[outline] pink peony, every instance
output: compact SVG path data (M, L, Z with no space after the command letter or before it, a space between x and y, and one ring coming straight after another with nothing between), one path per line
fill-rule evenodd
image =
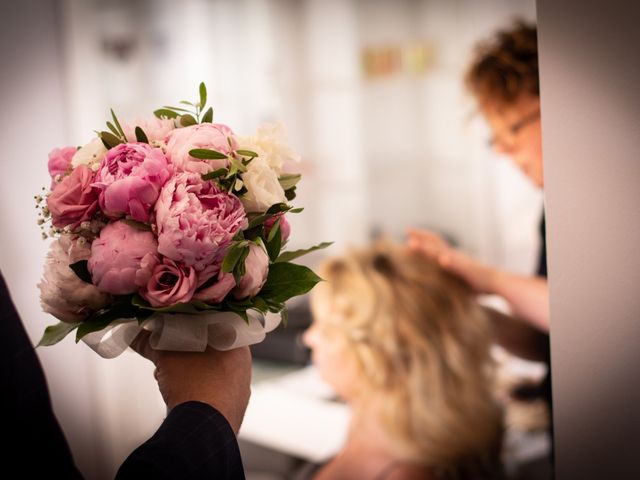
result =
M221 253L221 249L225 249L237 232L247 227L248 223L244 209L238 198L221 190L212 182L202 180L198 174L190 173L180 173L166 183L156 204L156 221L158 229L158 250L162 255L188 266L193 266L197 271L201 271L208 265L212 264Z
M239 284L232 292L237 299L242 299L255 296L260 291L266 280L268 272L269 258L267 254L263 248L251 242L249 253L245 261L245 274L241 279Z
M98 192L93 186L94 175L91 169L85 165L79 165L70 175L63 178L61 182L57 184L47 199L47 205L52 217L52 222L55 227L62 228L69 226L73 230L81 223L91 218L98 205Z
M146 285L140 290L140 294L154 307L162 307L172 305L178 303L185 303L191 300L198 284L198 277L196 272L193 267L188 267L178 264L172 260L165 258L162 263L156 265L151 276Z
M91 247L91 255L88 262L88 268L91 274L93 282L100 291L106 292L116 295L123 295L133 293L148 282L154 268L159 261L157 254L157 243L152 233L148 231L143 231L130 226L124 222L118 221L108 225L100 232L100 236L93 243Z
M198 286L193 298L211 303L220 303L232 289L236 286L234 276L230 273L221 272L220 263L209 265L198 274ZM206 282L208 287L201 288Z
M103 307L110 301L110 296L99 291L95 286L80 279L69 266L77 261L89 259L90 251L90 246L83 238L75 239L68 235L62 235L52 243L46 259L43 280L38 284L41 294L40 299L43 310L53 315L61 321L73 323L84 320L90 313Z
M189 155L189 151L193 149L208 149L217 151L224 154L229 155L233 149L238 148L233 132L228 126L221 124L204 123L174 130L167 136L167 155L177 170L202 174L211 171L228 166L229 161L225 159L215 160L205 160L197 159Z
M126 122L121 125L128 142L136 142L135 128L140 127L144 132L149 142L159 141L163 141L171 131L175 128L173 119L161 119L154 117L151 118L147 118L137 119L131 122Z
M71 160L77 151L76 147L71 146L67 147L53 149L48 156L48 169L51 179L51 189L53 189L57 183L67 172L71 170ZM60 176L59 180L56 178Z
M280 213L266 220L264 224L266 236L268 236L270 232L272 227L279 218L280 220L279 226L281 238L281 244L284 245L287 241L290 235L291 229L290 225L283 213Z
M108 151L101 163L96 175L95 184L100 190L99 200L101 209L109 216L114 217L129 215L134 219L143 222L148 222L151 208L157 199L161 188L171 175L171 168L161 150L144 143L128 143L119 145Z

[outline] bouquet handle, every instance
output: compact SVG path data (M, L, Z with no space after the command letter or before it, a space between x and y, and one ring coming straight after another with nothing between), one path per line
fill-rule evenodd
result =
M207 346L223 351L259 343L265 338L266 334L278 326L281 319L280 315L272 314L265 315L257 311L247 310L248 322L233 312L214 312L197 316L184 314L167 314L155 315L140 324L134 319L119 319L102 330L88 334L81 339L103 358L114 358L120 355L143 329L151 332L150 344L153 349L160 350L203 352Z

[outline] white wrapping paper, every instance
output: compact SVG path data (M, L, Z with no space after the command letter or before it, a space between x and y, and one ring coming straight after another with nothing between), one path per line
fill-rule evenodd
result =
M251 310L247 312L249 320L248 324L241 316L231 312L215 312L199 315L177 314L157 314L139 325L136 319L120 319L100 331L90 333L82 338L85 343L104 358L115 358L123 352L143 329L151 332L150 343L151 347L158 350L187 351L204 351L208 345L218 350L228 350L261 342L267 334L279 325L281 318L279 314L264 314Z

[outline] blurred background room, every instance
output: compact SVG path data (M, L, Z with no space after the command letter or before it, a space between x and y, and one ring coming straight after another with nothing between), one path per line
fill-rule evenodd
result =
M134 119L164 105L195 98L200 81L207 85L215 121L231 125L238 134L248 134L265 122L283 122L291 145L301 154L303 178L294 205L304 207L302 215L290 216L292 250L331 240L333 247L304 261L312 265L323 256L384 234L402 242L408 226L434 229L479 259L514 272L532 273L536 261L538 224L542 206L542 195L508 162L494 154L486 142L490 132L463 86L463 75L476 43L518 17L535 22L535 0L60 0L3 2L1 37L2 59L0 197L1 209L0 266L34 345L53 318L41 311L37 287L49 241L41 240L33 198L48 183L47 154L52 148L87 143L104 124L112 107L121 119ZM148 362L130 351L111 361L100 358L85 345L68 338L56 346L37 350L47 376L54 407L82 473L89 479L111 479L124 458L156 429L166 413ZM303 367L309 359L297 336L309 320L304 298L291 304L290 327L255 349L254 393L240 437L249 478L286 478L288 469L299 459L320 461L336 451L347 412L330 402L331 394ZM549 442L525 435L541 421L537 411L521 420L524 443L517 444L524 459L544 455ZM539 365L510 363L512 375L540 375ZM276 423L283 408L289 411L292 426ZM318 412L307 429L294 418ZM280 399L306 397L309 404L280 404ZM262 426L256 418L270 419Z

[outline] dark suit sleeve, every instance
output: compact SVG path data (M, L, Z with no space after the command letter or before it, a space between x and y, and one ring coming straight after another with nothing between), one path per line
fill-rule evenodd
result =
M20 476L26 478L41 478L50 477L70 479L82 478L74 464L72 456L62 431L53 413L44 373L19 316L11 299L2 275L0 274L0 376L4 420L2 430L5 445L3 455L3 469L7 472L20 472Z
M117 480L146 478L163 479L241 479L245 478L237 440L234 433L225 417L212 407L204 403L192 401L181 404L173 409L153 436L133 452L121 466L116 476Z

